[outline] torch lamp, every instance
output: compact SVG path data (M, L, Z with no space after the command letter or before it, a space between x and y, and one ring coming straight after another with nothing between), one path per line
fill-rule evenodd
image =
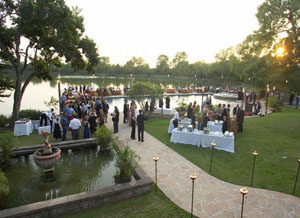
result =
M213 157L214 148L216 145L215 141L213 140L211 144L211 149L212 147L211 154L210 167L210 173L211 171Z
M298 169L297 173L294 187L293 192L294 195L296 191L296 187L299 174L300 168L300 157L299 155L297 162L298 160Z
M252 175L251 182L251 187L253 183L253 181L255 168L256 158L259 154L258 154L255 150L252 154L254 158L253 165Z
M155 177L156 189L157 191L157 162L159 161L159 157L156 155L157 156L153 157L153 159L155 163Z
M60 114L62 111L62 107L60 97L61 99L61 92L60 87L61 89L60 84L60 74L59 72L57 77L58 83L58 91L59 105Z
M192 181L192 195L191 210L191 218L193 217L193 206L194 192L194 182L197 178L196 173L193 173L190 177Z
M242 194L242 203L241 214L241 218L243 218L243 213L244 199L245 195L249 194L248 193L248 191L246 187L240 189L240 193Z

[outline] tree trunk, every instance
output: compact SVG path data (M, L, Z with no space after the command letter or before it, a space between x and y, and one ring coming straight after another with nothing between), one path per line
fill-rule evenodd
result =
M13 110L11 122L11 127L14 128L14 122L19 119L19 115L21 104L22 97L21 92L22 79L20 73L18 76L17 74L16 85L14 95L14 99Z

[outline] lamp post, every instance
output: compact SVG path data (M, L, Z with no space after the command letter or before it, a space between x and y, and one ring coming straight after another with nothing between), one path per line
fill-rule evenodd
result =
M243 86L242 93L242 105L241 107L243 110L244 106L244 96L245 90Z
M294 195L296 191L296 187L299 174L300 168L300 157L299 155L298 162L298 169L296 178L294 187L293 192Z
M288 80L284 81L287 83L285 84L288 84Z
M252 154L254 158L253 167L252 174L251 183L251 187L253 183L254 171L255 169L256 157L259 155L255 150Z
M93 80L92 85L92 89L95 90L94 87L94 82L95 74L92 75Z
M59 72L57 77L58 81L58 92L59 106L59 111L61 114L62 110L62 107L60 98L61 98L60 82L60 74Z
M154 156L156 157L153 157L153 159L155 163L155 177L156 191L157 189L157 162L159 161L159 157L158 156Z
M196 179L197 178L196 173L193 173L190 177L192 181L192 195L191 210L191 218L193 217L193 206L194 192L194 182Z
M266 99L265 114L267 114L268 102L268 96L270 89L269 88L269 84L267 84L267 88Z
M194 85L194 89L196 92L196 85L197 77L195 73L194 78L195 78Z
M216 145L215 141L213 140L211 144L211 148L212 148L211 154L210 167L210 173L211 171L213 157L214 148Z
M248 191L246 187L240 189L240 193L242 194L242 203L241 214L241 218L243 218L243 213L244 199L245 195L247 195Z

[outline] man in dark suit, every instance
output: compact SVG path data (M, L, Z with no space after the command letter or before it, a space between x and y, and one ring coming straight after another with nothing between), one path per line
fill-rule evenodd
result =
M237 114L238 124L238 132L243 132L243 128L244 116L244 111L242 107L238 112Z
M124 115L123 123L128 123L126 122L128 115L128 109L127 105L127 101L126 99L123 107L123 111Z
M139 115L137 116L138 132L138 141L144 142L144 122L145 118L143 114L142 115L142 110L139 110Z
M115 110L114 111L112 121L113 119L113 125L114 133L117 133L118 131L119 114L119 110L118 110L117 106L115 106Z
M165 99L166 101L166 108L170 108L170 99L168 95Z

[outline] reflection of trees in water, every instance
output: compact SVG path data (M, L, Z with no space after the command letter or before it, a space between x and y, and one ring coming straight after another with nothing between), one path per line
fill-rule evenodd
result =
M52 190L54 199L56 196L56 190L58 190L58 195L59 197L94 189L92 188L101 188L101 186L94 187L98 185L104 169L111 166L114 166L113 159L113 155L108 155L96 154L95 148L92 150L86 150L71 152L63 152L61 158L54 171L55 181L46 183L44 181L44 175L43 170L35 165L32 156L28 158L20 157L17 159L13 159L11 166L5 170L10 183L10 188L11 192L5 208L7 208L35 202L45 200L47 193L49 200ZM114 171L112 176L111 180L113 180Z

